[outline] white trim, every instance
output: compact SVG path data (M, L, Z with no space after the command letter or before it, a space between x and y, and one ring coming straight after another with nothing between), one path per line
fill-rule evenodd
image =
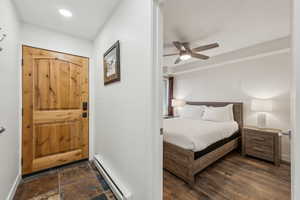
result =
M94 158L94 162L96 167L103 177L118 200L130 200L132 197L131 193L126 189L119 179L114 175L110 169L106 167L103 161L100 157L100 155L95 155Z
M22 179L20 173L16 178L14 183L11 189L7 198L5 199L8 200L13 200L15 194L18 186L20 184L21 180Z
M283 157L281 158L283 162L284 161L290 163L290 156L287 154L282 154L281 156Z
M300 34L300 19L299 21L300 13L299 11L300 7L300 2L297 0L292 0L292 12L291 19L292 23L291 27L292 39L292 56L293 72L293 76L291 102L291 114L292 124L291 147L291 194L292 200L300 200L300 192L299 188L300 184L300 158L299 154L300 148L299 143L300 145L300 138L299 134L300 130L299 121L300 123L300 85Z
M94 135L94 130L95 125L94 121L95 103L94 105L95 98L94 81L95 75L94 77L95 72L95 68L93 67L95 63L94 64L94 60L92 56L90 56L89 59L89 104L88 108L89 116L89 160L92 160L94 157L94 140L95 142Z
M161 67L163 62L163 28L162 1L157 1L153 0L153 9L152 26L153 30L152 35L152 50L153 48L152 57L152 92L151 99L152 97L151 106L151 121L152 126L148 127L151 129L152 161L152 167L151 165L153 175L152 176L152 199L163 199L163 150L163 138L160 134L160 130L162 127L162 78L162 74L163 68Z
M253 60L270 56L275 55L286 53L290 52L290 48L285 48L287 49L276 50L278 51L273 51L265 53L259 54L253 56L243 57L245 58L236 59L219 63L196 68L195 69L185 70L180 71L171 73L173 75L178 75L195 72L196 71L206 70L207 69L214 68L230 64L232 64L246 61ZM193 64L192 66L197 66L197 64Z
M19 167L18 173L21 174L22 174L22 162L21 164L22 158L22 134L23 128L22 124L23 118L22 112L23 106L23 81L22 68L23 70L22 61L23 57L22 50L22 45L23 44L19 43L19 54L18 56L19 58L17 62L18 62L19 88L19 107L18 112L19 122L18 120L19 126L19 139L18 143L19 153L19 159L18 163Z

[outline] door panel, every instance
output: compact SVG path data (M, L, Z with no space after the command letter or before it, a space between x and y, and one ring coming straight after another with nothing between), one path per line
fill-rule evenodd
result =
M80 144L81 138L80 131L82 128L81 122L78 119L78 121L62 123L46 124L39 124L35 126L35 158L39 158L45 156L61 153L78 149L80 149Z
M83 118L81 114L89 111L83 111L82 106L84 102L88 102L88 59L81 57L50 51L23 46L23 130L22 134L23 174L27 174L71 162L83 159L88 158L88 117Z
M46 110L69 109L80 109L81 97L81 67L77 65L63 61L59 60L39 59L35 67L35 76L34 80L35 86L35 92L36 110Z

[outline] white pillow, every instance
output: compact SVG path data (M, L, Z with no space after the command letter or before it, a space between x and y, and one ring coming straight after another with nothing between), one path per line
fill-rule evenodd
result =
M233 110L233 104L230 104L224 107L206 107L202 118L203 120L219 122L234 121Z
M178 109L178 111L179 117L183 118L192 119L201 119L202 117L206 106L196 106L190 105L186 105L183 107Z

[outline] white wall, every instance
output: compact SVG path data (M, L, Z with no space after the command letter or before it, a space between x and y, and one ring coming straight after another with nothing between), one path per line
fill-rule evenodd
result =
M90 57L92 52L92 42L90 41L78 38L61 33L50 30L33 25L24 23L21 27L21 44L39 48L67 53L86 57Z
M21 26L21 44L39 48L61 52L91 58L93 45L91 41L74 37L66 34L57 32L47 29L34 25L23 23ZM92 158L94 154L93 151L94 150L93 145L93 122L93 114L94 106L93 108L94 97L93 88L94 76L93 60L90 59L89 78L90 76L90 107L89 105L90 111L90 122L89 120L90 126L89 132L90 136L90 158Z
M241 101L245 103L244 110L244 120L246 125L256 125L257 113L251 111L250 106L251 100L255 98L265 98L273 100L273 111L267 115L267 126L274 128L279 128L284 130L291 129L290 110L290 96L292 80L292 72L291 57L290 53L280 53L282 54L272 55L266 57L240 62L233 64L220 66L215 68L201 70L196 72L179 75L175 77L175 86L174 93L176 98L183 99L190 101ZM289 161L289 138L285 136L282 143L283 145L282 151L283 159Z
M152 181L153 177L152 162L154 151L152 142L154 137L153 134L159 134L159 129L153 131L152 113L154 108L152 99L153 95L152 91L154 86L153 79L152 50L152 29L151 25L152 17L152 0L127 0L121 2L110 19L109 19L95 42L93 58L95 59L95 115L95 153L99 154L104 163L112 172L128 189L133 195L133 200L153 200L154 192L152 188ZM120 40L121 48L121 81L110 85L104 86L103 81L103 64L102 56L107 49L118 40ZM157 115L156 120L160 120Z
M7 35L6 39L2 42L0 42L0 46L4 48L0 55L0 126L4 126L7 130L0 137L0 199L5 199L7 198L14 183L20 172L19 143L19 119L20 109L19 102L20 81L19 83L20 72L19 47L19 25L18 18L11 0L0 0L0 27L4 29L0 33L6 33Z

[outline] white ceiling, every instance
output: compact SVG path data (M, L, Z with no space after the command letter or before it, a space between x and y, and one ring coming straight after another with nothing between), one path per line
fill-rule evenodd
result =
M21 18L24 22L44 27L53 30L61 32L85 39L93 40L96 36L98 32L120 0L13 0L20 14ZM58 10L63 8L70 10L73 14L73 18L65 18L59 14Z
M164 6L164 39L165 53L171 53L177 51L170 43L175 40L192 42L191 47L194 47L219 41L220 47L216 49L207 51L202 53L211 56L215 56L258 44L264 42L269 41L288 36L290 35L290 28L291 0L269 0L265 1L259 0L228 0L224 1L218 0L190 0L186 1L180 0L166 0ZM176 57L165 57L165 66L173 67ZM181 64L193 62L203 62L196 59L192 59Z
M214 67L224 66L224 64L240 62L248 60L260 58L268 56L280 54L290 52L290 45L291 39L289 36L284 38L278 39L266 42L261 43L250 47L240 49L226 53L214 56L210 59L204 61L198 62L194 62L183 65L180 65L167 68L164 69L166 74L179 74L187 72L191 72L203 69Z

